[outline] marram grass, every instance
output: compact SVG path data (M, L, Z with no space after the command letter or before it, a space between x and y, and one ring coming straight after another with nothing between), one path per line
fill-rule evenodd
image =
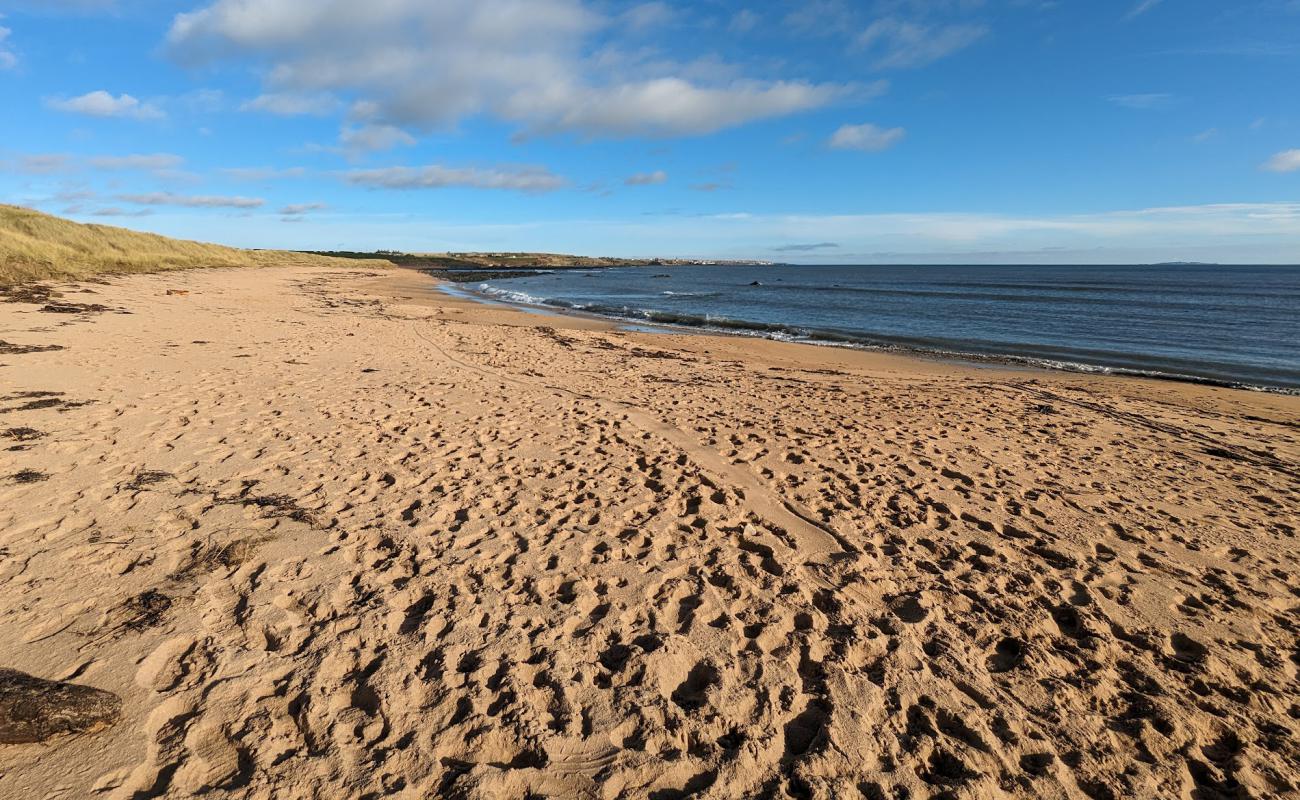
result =
M287 251L245 250L211 244L175 239L108 226L78 223L25 208L0 204L0 286L43 280L77 280L99 275L152 272L209 267L307 266L388 267L390 262L376 260L363 262Z

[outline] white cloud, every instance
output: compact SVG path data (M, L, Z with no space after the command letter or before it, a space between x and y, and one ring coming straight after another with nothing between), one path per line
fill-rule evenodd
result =
M5 169L28 175L47 175L71 171L73 167L73 160L66 154L30 154L19 156L15 162L0 162Z
M1286 173L1300 171L1300 148L1280 152L1271 157L1262 167L1269 171L1281 173Z
M1130 20L1148 12L1160 4L1163 0L1140 0L1125 16L1125 20Z
M258 208L266 204L263 199L238 196L193 196L179 195L168 192L156 192L143 194L126 194L118 195L119 200L139 205L162 206L175 206L197 208L227 208L250 209Z
M314 211L327 210L328 204L316 202L315 203L293 204L287 205L280 210L280 214L287 216L300 216Z
M829 144L832 148L873 152L883 151L895 145L905 137L906 131L902 127L882 128L870 123L858 125L843 125L830 137Z
M749 9L742 9L733 16L728 25L728 29L732 32L738 34L748 33L758 26L761 21L760 15Z
M837 249L841 246L837 243L831 242L823 242L819 243L802 243L777 246L770 248L773 252L792 253L808 253L822 250Z
M92 157L87 160L92 167L105 170L139 170L158 171L175 170L184 164L184 159L178 155L162 153L155 154L141 154L121 156L108 156Z
M161 118L166 115L154 105L142 102L129 94L122 94L115 97L103 89L72 98L56 98L45 101L50 108L61 111L99 117L131 118L144 120Z
M806 0L794 4L795 8L784 17L783 24L785 28L809 35L825 35L847 33L858 23L858 13L852 5L844 0Z
M264 95L332 95L353 103L351 122L411 130L449 127L470 116L490 115L519 126L526 133L574 133L587 136L669 136L703 134L757 120L821 107L846 94L851 87L790 80L761 80L694 73L693 66L667 62L648 51L621 49L617 34L628 29L628 19L643 25L665 21L671 10L654 2L636 7L629 17L610 18L594 11L582 0L381 0L363 4L342 0L302 3L297 0L217 0L196 11L176 16L167 39L174 58L192 63L249 57L267 61Z
M220 89L200 88L183 94L171 100L188 112L196 114L214 114L223 111L227 106L225 93Z
M633 29L640 30L667 25L675 19L676 13L669 5L663 2L646 2L632 7L622 14L620 22Z
M18 59L8 40L12 32L9 28L0 25L0 70L11 69L17 65Z
M408 146L416 143L416 139L398 127L380 124L367 124L359 126L345 126L340 133L340 143L346 150L354 152L363 152L389 150L399 146Z
M892 69L921 67L939 60L971 45L986 35L989 31L985 26L973 24L958 24L934 26L905 21L895 18L885 18L873 22L857 38L857 44L876 53L875 66L879 69Z
M336 112L342 106L338 99L327 93L315 93L273 92L263 94L242 104L239 110L246 111L259 111L284 116L314 115L323 116Z
M116 0L10 0L6 5L25 12L61 12L104 11L114 9L117 4Z
M547 95L518 95L505 106L507 117L531 120L538 132L586 131L611 136L657 136L703 135L757 120L788 115L821 107L846 94L847 88L798 82L763 83L742 80L720 87L701 87L679 78L662 78L598 89L555 86Z
M1175 96L1165 93L1147 93L1143 94L1115 95L1106 98L1111 102L1122 107L1137 110L1146 110L1165 107L1173 102Z
M102 217L142 217L151 215L153 212L148 209L124 209L119 207L111 206L97 209L89 212L91 216Z
M372 188L395 189L435 189L455 187L510 190L532 193L542 193L556 190L566 185L566 181L543 167L531 166L487 169L471 168L451 168L439 165L420 167L394 167L349 171L343 176L349 183Z
M247 167L243 168L227 168L222 170L226 175L237 180L256 181L264 181L277 179L298 178L306 176L307 170L301 167L278 168L270 167Z
M624 184L630 186L641 186L663 184L668 180L668 176L666 172L662 170L657 170L652 172L635 174L625 179Z

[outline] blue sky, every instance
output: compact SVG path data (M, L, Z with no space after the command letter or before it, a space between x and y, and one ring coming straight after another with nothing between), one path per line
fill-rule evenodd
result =
M0 199L75 218L236 245L314 249L545 250L590 254L733 257L829 262L1117 262L1148 260L1300 263L1300 0L826 0L748 4L716 0L636 3L560 0L0 0Z

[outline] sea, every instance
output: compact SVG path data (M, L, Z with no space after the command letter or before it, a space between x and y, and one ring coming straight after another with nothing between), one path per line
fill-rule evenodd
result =
M1007 266L739 265L572 269L488 281L468 286L478 295L514 304L594 314L628 322L718 331L792 341L918 353L1095 373L1116 373L1300 393L1300 266L1234 266L1171 264L1122 266L1014 265Z

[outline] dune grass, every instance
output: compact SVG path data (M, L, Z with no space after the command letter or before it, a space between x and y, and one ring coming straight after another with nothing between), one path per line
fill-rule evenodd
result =
M25 208L0 204L0 286L43 280L77 280L99 275L150 272L209 267L310 266L333 266L356 267L359 261L285 251L235 249L219 245L174 239L115 227L78 223ZM368 267L390 267L389 261L370 260L363 263Z

